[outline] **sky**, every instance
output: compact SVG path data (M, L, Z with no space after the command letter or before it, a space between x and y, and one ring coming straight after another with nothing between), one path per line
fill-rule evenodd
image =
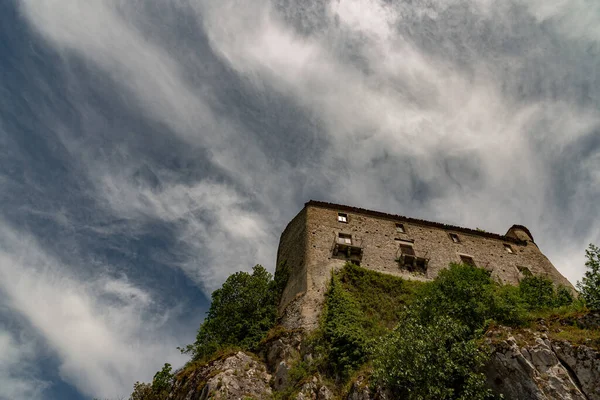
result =
M166 361L178 368L188 359L175 348L191 343L208 307L211 293L232 273L261 264L273 273L279 234L309 198L503 233L513 224L527 225L540 248L573 284L584 274L584 251L589 243L600 243L600 3L582 0L301 0L96 0L0 0L0 400L127 398L135 381L149 381Z

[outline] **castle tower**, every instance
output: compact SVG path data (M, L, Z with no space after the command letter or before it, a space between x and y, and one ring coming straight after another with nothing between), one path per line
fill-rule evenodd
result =
M342 205L332 204L310 200L287 226L281 235L277 258L278 268L285 263L291 274L282 297L279 309L283 325L289 328L301 328L309 330L316 328L324 300L331 271L341 268L348 260L369 269L409 279L430 280L451 263L469 263L489 270L493 279L503 283L517 284L527 274L546 276L555 283L573 288L572 284L559 272L537 247L529 230L522 225L513 225L504 236L497 234Z

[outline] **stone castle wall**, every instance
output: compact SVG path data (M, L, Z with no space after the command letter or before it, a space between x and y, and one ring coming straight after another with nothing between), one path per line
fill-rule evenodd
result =
M361 267L409 279L428 280L435 278L441 270L453 262L461 263L461 255L471 257L476 265L490 270L493 278L502 283L517 284L528 270L535 275L546 276L555 282L572 288L572 286L539 250L527 228L516 225L505 235L500 235L349 207L311 201L290 223L282 235L278 253L278 265L285 261L290 268L291 274L280 305L280 313L283 317L283 324L290 328L312 329L316 327L331 271L341 268L348 260L346 254L334 254L335 241L340 233L350 235L353 242L362 248ZM416 255L428 260L426 269L412 272L397 261L400 244L411 245ZM338 212L347 215L347 223L338 221ZM450 234L458 235L459 243L453 241ZM404 232L399 232L396 224L402 224ZM506 246L510 246L512 253L507 252Z

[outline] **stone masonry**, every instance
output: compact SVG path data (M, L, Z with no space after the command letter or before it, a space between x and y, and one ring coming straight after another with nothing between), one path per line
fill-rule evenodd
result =
M277 258L278 269L285 263L291 272L279 308L283 326L290 328L314 329L317 325L331 271L342 267L349 260L369 269L402 277L407 279L430 280L451 263L471 263L489 270L495 280L504 283L517 284L521 278L527 274L546 276L556 284L574 289L570 282L562 276L538 247L528 229L524 226L514 225L503 235L352 207L315 201L311 200L289 224L281 235Z

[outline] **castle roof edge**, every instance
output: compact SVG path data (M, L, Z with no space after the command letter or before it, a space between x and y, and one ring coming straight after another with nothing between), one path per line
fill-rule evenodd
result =
M447 224L408 217L400 215L392 214L356 207L314 200L310 200L305 203L305 207L312 206L351 212L368 215L375 217L396 220L425 226L429 226L441 229L458 232L495 239L503 241L510 242L520 245L525 245L528 243L520 239L494 233ZM528 232L527 228L521 225L512 225L524 228Z

